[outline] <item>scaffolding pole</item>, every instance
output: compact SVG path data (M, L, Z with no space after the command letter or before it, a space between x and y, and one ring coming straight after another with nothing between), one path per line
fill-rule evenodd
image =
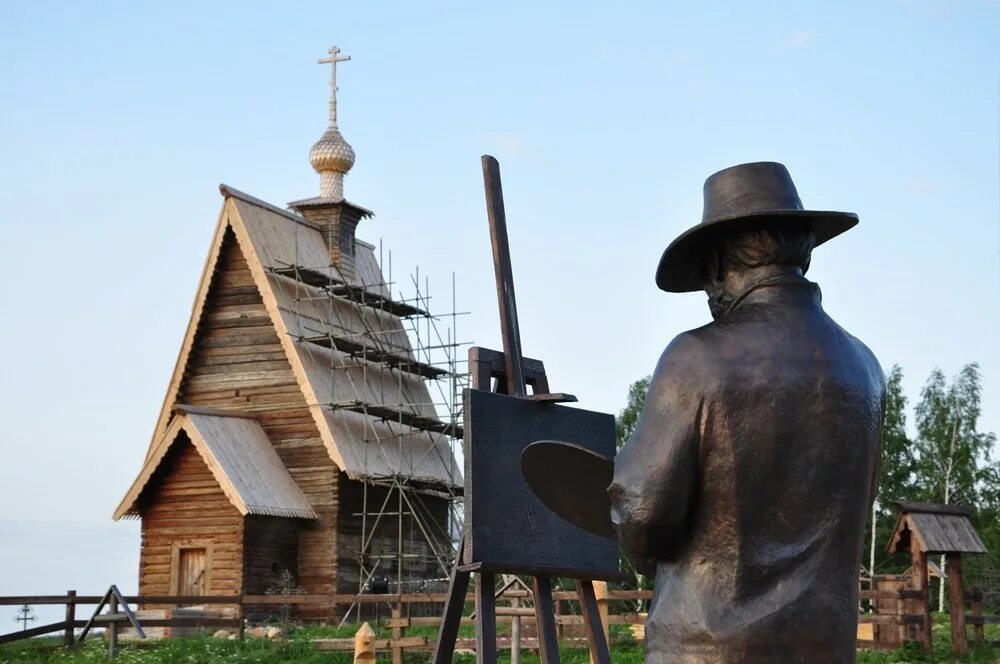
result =
M458 312L455 273L451 274L451 312L432 314L429 278L421 278L419 266L410 277L413 293L393 292L392 255L385 261L381 241L378 248L379 281L360 283L334 265L310 266L300 265L299 224L295 225L295 264L270 269L275 276L295 281L296 342L323 348L329 354L333 402L317 405L334 413L346 410L361 415L364 422L360 514L361 533L357 555L359 593L370 592L380 569L400 593L415 585L425 589L430 582L446 585L461 527L460 499L454 479L457 475L456 451L462 435L461 391L469 385L468 362L460 358L460 350L471 343L458 341L458 319L469 312ZM447 441L449 481L442 486L428 486L414 479L412 470L423 461L407 439L420 436L429 437L424 455L435 453L441 436ZM433 397L414 400L403 382L419 380ZM326 317L305 314L305 306L325 303ZM377 460L384 466L389 458L395 460L388 474L368 467ZM444 512L435 513L426 500L442 501ZM390 524L395 526L395 536L387 536ZM334 372L346 377L346 383L335 379ZM395 551L384 550L392 538ZM345 622L356 607L351 606L345 614ZM328 226L327 245L334 241ZM389 446L395 447L395 454L386 455Z

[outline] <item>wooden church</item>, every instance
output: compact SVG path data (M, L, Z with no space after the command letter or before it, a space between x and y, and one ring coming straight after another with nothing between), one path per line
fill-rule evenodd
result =
M276 586L285 571L309 594L357 593L372 579L397 580L440 577L450 562L454 528L448 509L463 480L450 443L462 434L456 422L439 420L426 380L440 378L445 371L418 358L405 329L409 318L427 314L411 302L393 300L371 245L354 237L357 224L373 213L343 198L343 181L356 156L336 125L336 64L347 59L335 47L324 61L333 67L329 127L310 151L310 162L321 177L320 195L279 208L223 185L223 203L181 348L142 468L113 515L115 519L138 518L142 520L139 589L140 595L261 594ZM312 608L303 617L330 618L339 610L333 605ZM419 522L402 524L404 513ZM373 516L381 504L384 515Z

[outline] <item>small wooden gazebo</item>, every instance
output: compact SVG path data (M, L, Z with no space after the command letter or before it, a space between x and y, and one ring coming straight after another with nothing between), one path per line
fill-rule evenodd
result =
M920 627L921 640L927 648L931 648L931 633L930 602L928 584L928 555L933 554L944 554L946 561L946 573L949 586L949 601L953 650L960 653L966 651L965 607L961 560L962 554L986 554L986 548L970 521L971 509L962 506L926 503L900 502L895 503L901 512L887 546L888 553L910 552L912 560L911 588L923 593L919 603L919 612L923 617L923 623Z

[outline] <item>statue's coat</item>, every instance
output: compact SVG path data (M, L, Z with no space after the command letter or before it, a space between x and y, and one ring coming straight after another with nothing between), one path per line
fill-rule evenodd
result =
M656 567L655 591L645 630L648 664L797 663L850 663L856 660L857 587L860 550L878 473L885 394L884 375L871 351L823 312L818 286L797 275L753 288L730 312L713 323L678 336L664 352L657 367L635 432L616 458L614 482L610 487L614 520L624 547L633 560L652 561Z

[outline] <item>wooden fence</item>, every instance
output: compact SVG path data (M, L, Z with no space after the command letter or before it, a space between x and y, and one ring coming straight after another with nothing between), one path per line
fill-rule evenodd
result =
M864 590L859 593L860 600L872 600L876 608L874 613L860 615L858 625L871 625L867 638L862 638L859 628L858 648L896 649L908 641L920 642L927 650L931 648L931 620L930 603L927 589L919 590L906 588L894 590ZM966 653L968 643L1000 647L1000 640L986 640L984 626L988 624L1000 624L1000 616L983 614L983 592L976 590L961 593L952 598L949 615L953 653L959 654ZM968 627L972 627L972 639L968 638ZM970 605L968 612L964 604Z
M905 588L889 590L859 590L859 600L870 600L875 608L873 613L861 614L858 621L860 626L857 644L859 648L874 649L897 649L906 641L920 641L929 647L930 629L930 613L924 609L928 598L926 589L918 590ZM866 631L864 626L871 626Z
M374 639L374 649L392 651L394 661L401 662L403 650L433 650L433 637L407 635L408 628L422 626L437 627L441 616L411 615L413 605L440 605L446 600L446 593L407 593L403 594L269 595L174 596L124 596L125 603L177 607L195 605L233 609L234 617L184 616L140 620L142 627L195 628L222 628L234 630L239 638L244 638L246 608L253 606L304 606L333 603L348 608L366 605L383 605L390 609L381 624L392 630L390 638ZM896 608L892 613L861 614L858 625L871 625L872 639L858 638L858 646L865 648L893 648L908 640L924 641L930 625L929 614L920 610L926 603L926 591L903 589L899 590L861 590L859 599L888 603ZM62 633L65 646L72 646L75 641L75 630L87 626L89 613L81 615L77 607L98 605L102 595L79 595L72 590L63 595L0 597L0 605L64 605L65 620L0 636L0 644L47 634ZM652 599L650 590L609 590L598 602L605 625L642 625L647 615L636 611L636 601ZM534 623L534 609L522 604L531 597L529 591L513 589L500 594L497 599L508 606L497 605L497 622L527 628L520 642L526 649L537 647L530 628ZM557 631L563 644L585 646L585 639L572 633L584 624L575 591L554 591ZM984 642L984 624L1000 624L1000 616L982 614L982 592L972 591L964 594L972 609L964 616L964 623L972 627L972 643ZM314 640L315 647L320 650L354 650L354 638ZM128 625L123 613L99 616L94 626ZM455 646L460 649L475 649L474 639L459 639ZM499 648L517 647L510 637L500 637ZM461 619L463 625L473 624L474 617L467 615ZM474 595L468 594L467 601L470 606L474 603ZM633 630L641 638L641 626Z
M131 604L158 604L178 606L189 605L231 606L236 608L238 615L232 618L179 616L167 619L150 619L142 621L144 627L228 627L241 629L243 624L242 606L252 599L254 604L286 604L290 598L283 596L228 596L124 596L125 601ZM65 605L65 620L33 628L0 635L0 644L61 632L65 646L72 646L75 640L74 629L87 627L88 621L77 616L77 607L90 605L96 606L104 599L105 595L78 595L74 589L63 595L0 596L0 606L41 605ZM104 626L112 622L124 622L123 619L108 620L98 618L94 623Z
M963 637L965 636L965 626L971 626L973 631L971 642L977 645L988 645L1000 648L1000 641L994 640L986 640L984 625L989 624L1000 624L1000 616L983 614L982 610L983 594L981 590L973 590L965 593L965 601L970 604L970 611L964 614L964 624L962 625Z
M430 650L435 644L425 636L406 636L406 629L412 626L438 626L441 621L440 616L409 616L408 607L419 604L441 605L446 599L446 593L408 593L404 594L338 594L331 596L302 594L292 595L157 596L151 595L121 597L128 604L167 606L203 606L235 609L235 617L173 616L168 618L140 619L141 627L198 628L233 628L241 639L245 637L246 607L325 604L331 603L348 608L363 605L387 605L391 615L382 623L392 629L392 639L375 639L375 649L393 650L394 660L400 660L403 649ZM109 627L128 626L127 615L116 610L85 620L76 607L99 605L105 595L79 595L71 589L64 595L0 596L0 606L39 605L65 605L65 620L29 629L0 635L0 644L49 634L62 633L64 645L71 646L75 643L75 630L90 625ZM652 591L609 591L599 602L601 611L608 624L642 624L646 615L634 612L614 613L609 609L625 601L649 600ZM497 623L534 623L534 609L519 604L530 597L525 590L507 590L498 596L499 601L508 600L512 606L497 606ZM553 595L557 610L556 623L561 638L566 627L583 624L583 617L569 605L578 599L576 591L555 591ZM354 648L354 639L318 639L314 645L320 650L350 650ZM459 639L458 648L474 648L474 639ZM534 638L524 638L524 647L533 648ZM462 624L473 624L473 617L463 617ZM474 595L470 594L466 598L470 605L474 603Z

